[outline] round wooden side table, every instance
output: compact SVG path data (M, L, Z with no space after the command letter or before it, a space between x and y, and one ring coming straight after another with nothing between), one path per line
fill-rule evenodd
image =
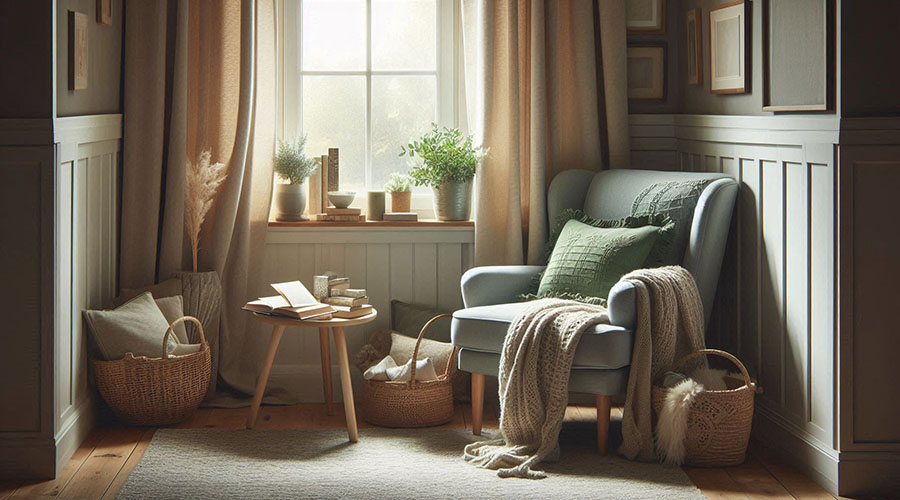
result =
M328 334L329 328L333 336L338 358L346 421L350 442L358 441L358 432L344 328L369 323L377 317L377 311L373 308L369 315L351 319L301 320L285 317L253 313L254 317L264 323L274 325L264 364L257 383L246 425L248 429L252 429L256 422L261 402L280 339L286 327L305 327L318 328L320 345L324 395L328 414L333 414L329 339Z

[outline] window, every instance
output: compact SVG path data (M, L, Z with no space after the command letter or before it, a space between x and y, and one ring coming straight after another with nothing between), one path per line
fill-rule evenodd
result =
M340 188L361 193L382 188L392 172L408 172L411 159L398 156L401 145L426 131L432 122L454 126L454 8L451 0L288 0L285 4L284 59L284 136L290 136L291 129L307 135L308 154L326 154L328 147L338 147L340 154ZM295 43L296 62L291 61L289 43ZM425 187L416 189L420 193L430 192ZM364 197L357 196L358 203L364 203Z

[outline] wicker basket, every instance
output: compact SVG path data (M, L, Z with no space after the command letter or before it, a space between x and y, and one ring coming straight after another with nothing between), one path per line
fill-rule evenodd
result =
M92 360L92 366L99 391L105 401L119 417L130 424L154 426L171 424L185 420L194 412L204 397L211 377L211 365L210 350L200 321L193 317L185 316L171 323L163 338L163 358L134 357L132 353L127 353L123 359L111 361ZM166 348L169 337L176 325L189 320L197 325L201 342L201 351L184 356L169 358Z
M750 378L745 366L733 355L724 351L713 349L703 349L685 356L676 362L673 369L690 359L704 355L716 355L728 359L739 368L743 380L726 377L727 390L707 390L697 395L689 413L685 441L685 465L704 467L720 467L737 465L743 463L750 435L754 406L754 396L757 391L756 385ZM652 405L657 416L664 403L668 389L654 385L652 389Z
M452 420L454 411L451 377L456 351L455 346L443 374L439 375L437 379L430 381L416 381L416 364L420 344L428 328L437 320L451 315L443 314L434 317L424 325L418 336L411 363L410 382L364 380L363 385L363 416L366 421L375 425L390 427L423 427L439 425Z

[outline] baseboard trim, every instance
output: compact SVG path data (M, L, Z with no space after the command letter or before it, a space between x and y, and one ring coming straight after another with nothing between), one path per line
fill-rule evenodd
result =
M760 443L777 452L791 463L799 468L809 477L833 494L838 494L839 476L839 454L836 450L828 449L821 443L806 435L782 417L764 407L757 405L754 420L753 436L756 443Z
M867 452L841 452L840 457L838 494L844 496L860 497L891 495L900 491L900 452Z
M66 421L62 423L60 431L56 434L55 473L59 473L94 427L96 422L97 410L93 397L86 397L70 414Z

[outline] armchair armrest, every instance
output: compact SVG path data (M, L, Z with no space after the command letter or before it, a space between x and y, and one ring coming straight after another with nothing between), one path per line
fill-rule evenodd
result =
M461 278L461 282L463 302L466 308L480 306L516 302L519 294L527 293L535 276L541 272L545 266L486 266L473 268L465 272Z
M620 280L611 288L607 302L610 318L610 324L620 326L630 330L634 329L636 322L636 293L634 285L630 281Z

